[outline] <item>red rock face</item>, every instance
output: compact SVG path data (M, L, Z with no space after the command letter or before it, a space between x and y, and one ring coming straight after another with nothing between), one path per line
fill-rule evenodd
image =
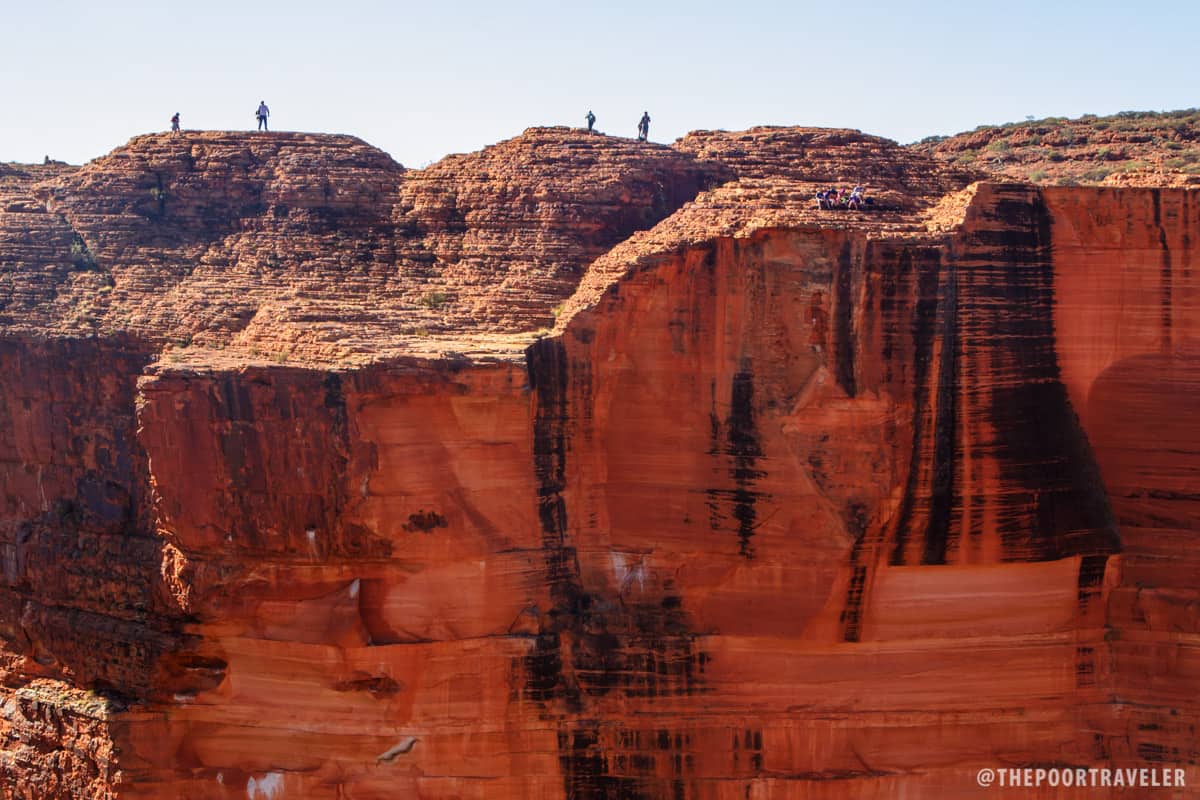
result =
M1107 624L1115 633L1109 646L1115 691L1125 703L1112 709L1117 732L1111 748L1131 759L1191 759L1196 748L1190 732L1196 723L1194 696L1196 654L1191 638L1197 630L1196 557L1198 506L1193 474L1200 449L1196 412L1200 297L1196 274L1195 232L1200 221L1196 192L1175 190L1132 192L1097 190L1086 207L1078 194L1055 188L1044 195L1054 220L1055 282L1062 287L1056 307L1056 326L1064 332L1060 354L1063 382L1091 443L1122 542L1121 581L1112 593ZM1127 213L1145 223L1114 229L1103 222Z
M393 357L370 364L265 362L231 348L155 358L159 340L35 339L16 325L4 340L3 531L4 779L17 796L180 797L776 798L979 797L978 768L1053 763L1087 766L1181 766L1196 760L1196 561L1197 369L1196 193L1177 189L1039 189L1013 184L978 184L951 212L933 205L964 182L860 134L757 129L745 134L699 134L648 154L580 134L582 153L608 159L612 185L674 174L676 207L705 180L723 180L641 235L621 221L602 234L577 232L591 190L530 152L573 153L572 134L539 132L416 178L405 175L391 219L425 218L421 232L389 232L407 254L427 247L451 278L493 263L497 273L470 295L494 356ZM545 251L506 250L483 209L532 189L507 188L525 163L576 205L528 205L556 245ZM877 216L814 212L803 187L837 173L852 181L856 163L902 201ZM520 340L506 302L514 275L558 274L541 303L567 296L553 335ZM1100 790L1041 789L1029 797L1090 797ZM444 335L474 336L463 315ZM787 166L802 146L812 172ZM97 262L121 276L116 250Z

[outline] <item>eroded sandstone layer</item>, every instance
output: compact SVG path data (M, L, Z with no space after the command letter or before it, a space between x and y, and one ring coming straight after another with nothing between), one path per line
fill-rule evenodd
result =
M855 131L760 128L740 133L696 132L669 147L548 128L414 172L354 138L298 134L146 136L82 168L4 166L0 176L0 464L5 495L0 525L0 782L8 798L985 798L976 770L1016 765L1195 767L1200 683L1200 402L1200 192L1181 188L1053 188L994 181ZM818 186L861 183L879 200L872 211L819 211L810 198ZM1044 798L1130 796L1108 789L1020 789Z
M985 169L1008 177L1043 184L1063 185L1166 186L1200 186L1200 108L1166 112L1123 112L1109 116L1085 115L1076 119L1057 117L981 127L949 137L935 136L910 145L911 149L948 162Z

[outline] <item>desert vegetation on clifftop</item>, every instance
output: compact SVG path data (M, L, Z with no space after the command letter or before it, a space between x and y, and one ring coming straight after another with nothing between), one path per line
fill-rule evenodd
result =
M987 125L952 136L933 136L909 146L945 161L978 167L1018 180L1057 185L1105 184L1110 185L1200 185L1200 108L1163 112L1128 111L1109 116L1084 115L1078 118L1052 117L991 126Z

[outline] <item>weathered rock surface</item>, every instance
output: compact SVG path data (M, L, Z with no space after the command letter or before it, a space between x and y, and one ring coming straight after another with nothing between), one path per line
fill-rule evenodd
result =
M910 149L959 166L985 170L1004 177L1042 184L1065 185L1106 185L1156 187L1173 186L1200 186L1200 109L1190 109L1171 112L1127 112L1105 117L1088 115L1075 119L1058 117L994 126L985 126L950 137L936 136L911 145Z
M549 128L417 172L346 136L217 134L142 137L86 167L5 167L0 176L0 465L5 495L0 527L0 781L10 797L837 798L988 796L974 779L981 766L1194 766L1200 707L1200 496L1199 193L1181 188L1047 188L996 182L856 131L762 128L740 133L696 132L669 148ZM865 183L881 207L869 212L816 210L814 189ZM1031 797L1124 796L1062 788L1024 791Z

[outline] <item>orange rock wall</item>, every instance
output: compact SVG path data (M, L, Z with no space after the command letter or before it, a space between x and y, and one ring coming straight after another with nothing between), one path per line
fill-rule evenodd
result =
M1194 731L1200 722L1195 699L1200 678L1200 554L1200 497L1196 472L1200 461L1200 263L1196 248L1200 209L1195 192L1166 189L1134 192L1099 189L1087 192L1047 189L1043 193L1052 216L1059 356L1064 384L1087 433L1121 537L1121 584L1113 590L1108 615L1115 723L1110 734L1111 748L1132 761L1195 763L1198 753Z
M1073 197L999 186L978 198L963 231L945 243L870 240L848 231L765 231L749 239L723 239L644 266L556 337L531 348L528 368L407 365L338 374L275 367L197 376L162 370L140 384L139 439L148 456L168 592L189 620L187 644L159 662L171 698L119 718L124 796L232 797L277 790L283 796L565 797L795 797L970 796L978 765L1037 762L1051 751L1071 765L1144 762L1154 742L1181 742L1180 727L1131 744L1124 719L1165 719L1184 699L1159 692L1158 710L1127 711L1122 696L1188 674L1153 676L1104 624L1136 602L1117 561L1124 546L1120 499L1096 486L1106 457L1089 443L1103 416L1077 415L1075 374L1104 373L1070 314L1090 296L1058 289L1074 271L1071 212ZM1152 595L1161 615L1187 591L1183 575ZM1188 647L1141 621L1136 636L1187 653ZM1078 205L1097 215L1107 195Z
M137 443L132 413L137 378L148 358L129 343L62 341L20 343L7 340L0 345L0 368L6 376L0 410L7 422L0 437L0 464L5 492L0 537L4 581L0 597L5 606L2 634L7 644L25 659L15 666L28 676L66 678L81 684L147 691L156 658L171 638L161 638L157 629L168 627L158 585L161 543L150 534L146 462Z
M153 696L158 659L180 645L160 586L161 542L151 534L146 462L137 444L133 413L137 378L150 357L133 342L30 341L0 340L0 468L3 502L0 510L0 669L5 677L0 712L0 783L7 797L104 797L120 775L108 720L129 698Z
M5 343L6 372L5 517L6 781L64 797L783 798L984 797L974 777L980 766L1191 764L1195 749L1197 469L1194 235L1200 226L1193 195L1181 190L1051 190L981 186L960 231L944 237L882 238L851 230L769 229L649 259L516 365L414 360L328 372L283 366L203 371L157 366L143 373L144 358L102 345ZM122 704L63 716L61 740L87 736L68 767L35 756L55 731L14 687L32 679L111 688ZM1105 790L1025 792L1032 797L1105 797ZM56 521L40 486L69 501Z
M506 674L528 654L545 590L540 581L529 406L523 369L505 366L462 372L416 366L345 374L268 369L208 376L161 375L143 383L139 420L152 471L162 535L170 542L167 578L200 643L190 661L211 668L212 684L176 694L169 715L129 722L128 796L160 796L165 783L198 797L244 796L252 786L280 786L286 796L388 795L479 796L505 785L509 796L552 796L556 786L555 729L523 714ZM412 753L376 760L408 737L417 737Z

